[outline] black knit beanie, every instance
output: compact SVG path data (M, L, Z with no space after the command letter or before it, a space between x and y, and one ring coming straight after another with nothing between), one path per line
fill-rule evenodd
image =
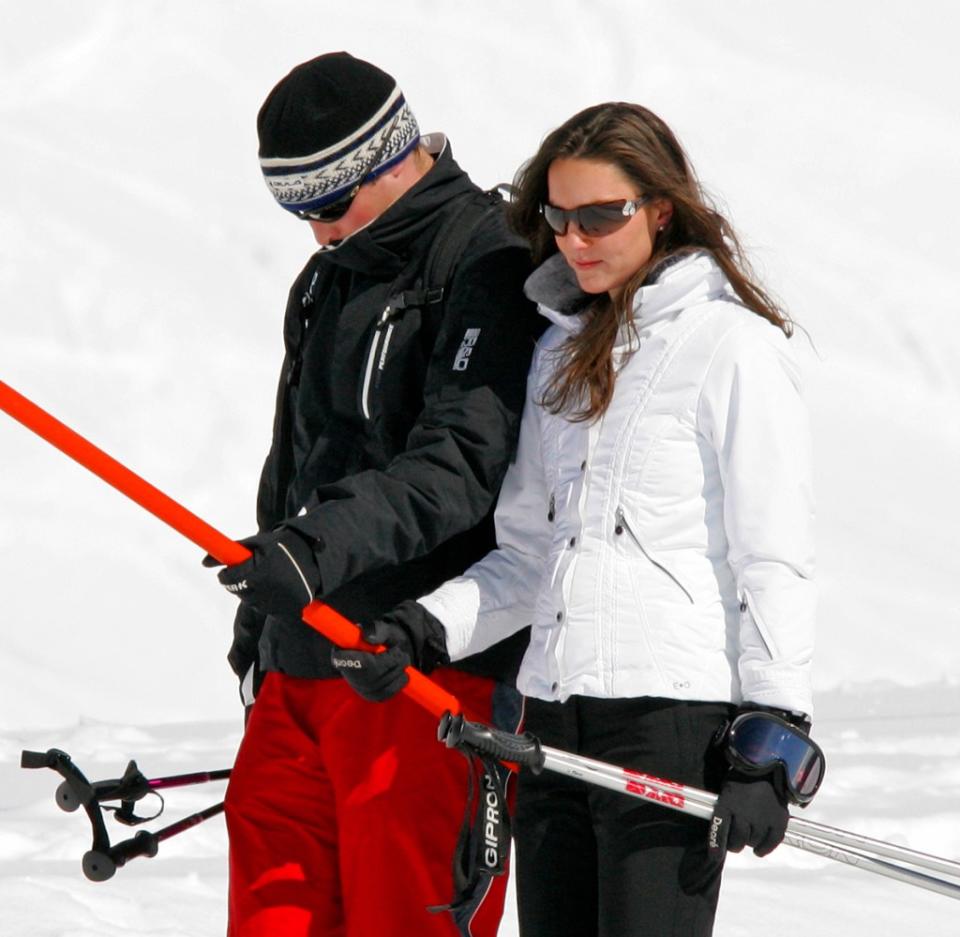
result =
M313 211L344 196L359 182L370 180L399 162L418 145L420 135L418 125L394 79L374 65L342 52L324 54L294 68L268 95L257 117L260 163L269 189L281 206L292 212Z

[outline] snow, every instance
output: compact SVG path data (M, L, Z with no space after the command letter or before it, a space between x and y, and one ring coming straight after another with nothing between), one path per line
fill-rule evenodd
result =
M938 854L960 857L960 595L957 481L960 476L960 311L955 220L960 212L960 95L953 56L958 14L946 0L853 4L611 0L442 4L434 0L332 6L299 0L197 3L50 0L7 6L0 38L0 377L220 529L236 537L252 531L255 482L268 443L285 291L312 246L305 229L273 206L257 168L254 116L267 90L293 65L321 51L347 48L396 74L425 131L446 130L459 160L483 186L507 179L550 129L582 106L613 98L641 101L665 117L683 140L707 186L730 212L762 275L813 338L806 357L816 452L821 600L815 731L831 762L827 782L806 817ZM224 661L234 603L199 565L200 551L4 416L0 418L0 584L4 597L0 652L0 934L37 937L135 934L198 937L222 932L225 919L225 838L220 817L162 845L156 859L134 861L106 885L86 882L78 864L88 844L84 818L56 810L54 774L19 769L19 750L63 747L92 777L116 776L132 756L153 776L229 766L241 732L236 689ZM728 871L716 931L718 937L763 933L873 935L957 933L951 900L783 847L767 860L735 856ZM223 785L168 793L170 820L219 799ZM517 933L512 910L500 932Z

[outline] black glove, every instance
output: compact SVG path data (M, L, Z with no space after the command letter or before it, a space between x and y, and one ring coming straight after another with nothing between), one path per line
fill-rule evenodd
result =
M732 770L722 785L710 823L708 841L708 854L715 865L721 865L726 851L739 852L746 846L752 846L755 854L762 857L773 851L783 840L790 816L785 801L777 790L771 775L751 777Z
M243 602L260 612L290 619L300 619L303 608L312 601L320 585L320 575L311 544L302 534L288 528L280 527L274 530L257 534L239 542L253 552L253 556L245 562L225 568L218 573L220 583ZM208 555L202 563L208 567L222 564Z
M407 600L370 625L362 625L363 638L369 643L386 646L387 650L379 653L333 648L331 652L331 662L357 693L369 701L382 702L392 697L406 686L409 679L405 671L410 665L427 674L439 664L449 662L446 650L444 630L440 621L418 602Z
M237 607L233 628L233 640L227 656L229 665L240 681L244 680L252 664L259 659L259 642L265 623L265 616L249 606L241 603Z

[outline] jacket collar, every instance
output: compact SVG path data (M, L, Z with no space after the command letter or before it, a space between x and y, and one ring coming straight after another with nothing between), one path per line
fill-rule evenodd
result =
M412 187L382 214L331 249L320 250L319 255L332 264L385 279L396 276L421 251L425 249L435 231L436 212L457 195L473 190L475 186L453 158L450 146L443 134L433 134L422 138L422 142L435 159L434 166Z
M737 300L732 288L711 254L706 251L699 250L691 253L674 255L668 258L652 271L650 281L638 290L634 299L634 323L638 329L661 319L674 317L684 309L699 302L722 298ZM539 311L550 321L569 332L579 331L584 321L584 310L592 298L579 289L574 273L559 252L547 259L527 280L525 286L526 295L538 304Z

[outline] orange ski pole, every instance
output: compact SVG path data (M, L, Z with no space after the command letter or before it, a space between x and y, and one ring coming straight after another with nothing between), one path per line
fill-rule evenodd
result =
M252 556L247 548L226 536L0 380L0 408L16 420L181 534L196 545L226 565L237 565ZM315 599L304 608L302 615L305 622L341 648L382 652L383 647L375 647L364 641L359 628L332 608ZM462 712L459 701L410 665L406 670L409 680L403 692L438 718L448 711L454 714Z

